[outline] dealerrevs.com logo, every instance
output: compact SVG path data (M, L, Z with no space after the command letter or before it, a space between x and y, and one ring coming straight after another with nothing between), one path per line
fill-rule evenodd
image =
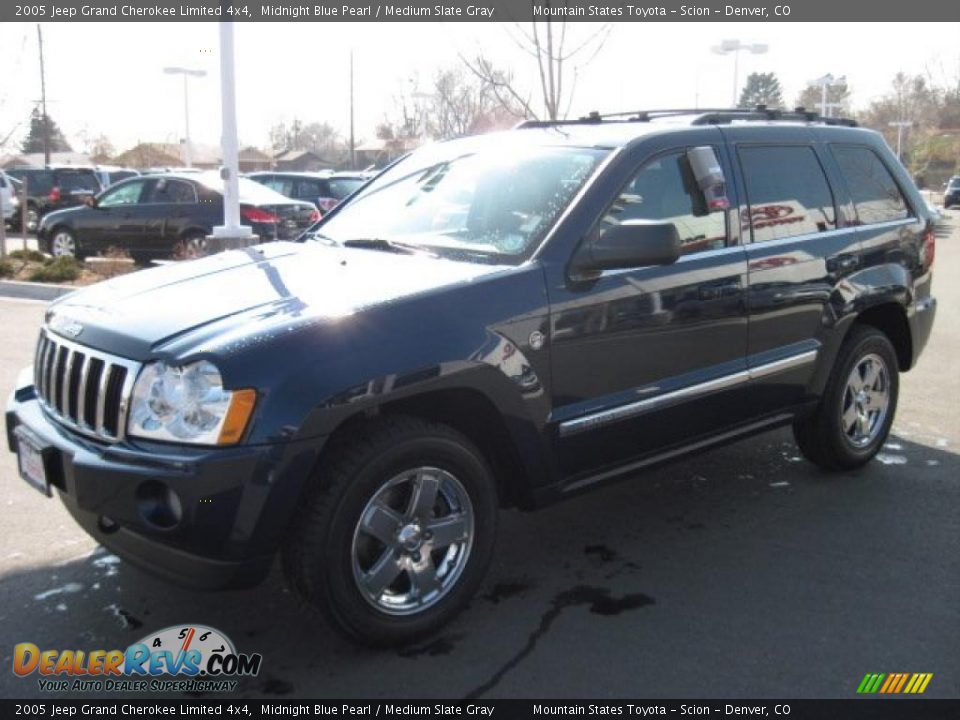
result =
M39 690L49 692L69 691L112 692L233 692L237 687L239 677L258 675L263 655L238 653L230 639L220 631L207 626L193 624L168 627L147 636L123 650L72 650L42 649L30 642L19 643L14 647L13 672L20 677L38 676Z

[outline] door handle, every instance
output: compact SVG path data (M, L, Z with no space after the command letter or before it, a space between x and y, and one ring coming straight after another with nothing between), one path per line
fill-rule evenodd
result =
M705 301L716 300L725 297L731 297L741 294L742 286L739 278L735 278L702 285L699 288L699 296L700 300Z
M827 259L826 266L828 271L832 273L842 273L851 271L858 267L860 263L859 256L850 254L844 254L836 256Z

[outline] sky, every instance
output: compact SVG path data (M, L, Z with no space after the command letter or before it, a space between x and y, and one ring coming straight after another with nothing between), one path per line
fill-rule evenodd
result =
M740 54L740 85L749 72L776 71L790 104L808 82L827 73L848 78L856 108L887 91L895 72L931 73L936 80L956 82L960 72L960 23L910 23L906 33L899 23L616 23L602 50L588 63L578 68L571 114L664 107L730 106L734 74L732 57L712 54L710 48L726 38L769 45L765 55ZM373 139L375 126L395 110L395 98L403 89L425 91L435 71L458 64L458 55L473 56L482 50L499 66L513 70L519 85L533 89L538 81L532 61L517 47L515 26L504 23L237 23L235 32L238 128L241 143L267 147L270 127L281 121L329 122L346 137L349 125L349 54L353 49L356 132L358 142ZM162 74L164 66L179 65L208 70L207 77L190 81L191 137L194 143L218 144L220 135L218 23L43 23L48 112L78 151L84 149L84 138L105 134L119 152L139 142L176 142L184 133L182 78ZM27 23L0 23L0 141L14 132L0 154L16 151L25 131L31 108L40 96L36 24ZM595 23L570 23L569 36L581 40L597 30Z

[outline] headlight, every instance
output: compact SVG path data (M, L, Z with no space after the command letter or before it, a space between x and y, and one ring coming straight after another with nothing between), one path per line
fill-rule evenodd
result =
M180 367L168 365L162 362L150 363L144 367L134 385L127 434L137 437L176 442L209 445L233 444L241 439L255 403L256 393L253 389L225 390L220 373L214 365L207 361L201 361Z

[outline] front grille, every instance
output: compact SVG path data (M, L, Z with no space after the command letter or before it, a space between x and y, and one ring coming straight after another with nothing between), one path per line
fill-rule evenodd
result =
M109 442L117 442L124 437L129 399L139 366L136 362L103 353L62 339L43 330L37 345L34 367L34 382L38 397L45 410L58 421L76 431Z

